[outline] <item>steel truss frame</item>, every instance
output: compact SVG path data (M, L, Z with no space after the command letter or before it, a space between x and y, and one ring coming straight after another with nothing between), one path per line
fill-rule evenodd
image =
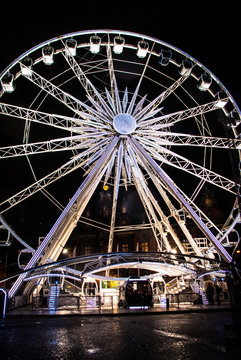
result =
M53 262L48 262L23 271L21 274L15 274L1 281L13 279L22 274L26 274L24 281L28 281L34 279L54 276L65 277L72 277L80 281L84 277L88 277L95 276L96 273L102 272L107 268L128 267L132 267L135 263L140 269L143 263L145 269L145 264L153 264L154 268L157 273L166 268L171 268L174 272L173 276L192 275L195 277L198 273L200 277L208 271L212 272L216 265L216 270L219 269L219 264L223 270L229 269L230 265L223 261L195 256L196 255L186 255L185 260L182 254L174 254L166 252L149 252L145 253L141 252L122 252L102 253L91 255L85 255L72 258L64 259ZM201 260L206 263L205 267L201 266L197 260ZM78 264L79 266L79 270L77 270L73 267ZM103 278L100 274L98 278Z
M55 50L55 55L61 54L68 67L67 71L72 72L79 83L86 96L84 100L75 97L63 89L62 85L56 85L54 77L50 79L23 64L24 56L17 59L16 63L21 65L22 72L15 73L15 80L22 75L27 82L68 110L74 116L68 116L49 113L3 102L0 103L0 115L25 121L25 140L23 144L0 147L0 158L4 159L33 156L50 152L68 151L74 155L61 166L0 203L0 213L3 214L39 191L46 191L47 186L79 168L84 168L86 177L28 263L23 274L19 276L9 292L10 297L14 296L27 276L27 270L37 265L42 265L50 261L56 261L78 221L83 221L82 213L101 180L104 185L111 181L113 186L113 199L110 225L94 224L109 232L108 252L112 253L115 232L124 230L129 227L120 228L116 227L116 213L120 186L134 184L148 217L159 251L171 253L170 236L183 256L187 255L185 249L174 229L170 218L174 219L189 242L195 254L202 258L206 255L198 246L185 223L182 215L188 215L209 241L211 250L207 253L210 260L215 250L227 262L231 262L231 257L222 244L224 234L171 179L163 169L162 164L173 167L199 179L198 187L207 182L236 196L238 183L217 173L205 164L202 166L179 154L176 150L179 146L219 149L241 150L241 138L224 138L205 135L209 132L205 114L221 110L225 113L228 102L237 107L229 93L212 73L212 77L225 91L226 95L213 101L191 107L183 103L183 110L165 114L164 101L181 89L190 76L197 80L197 75L192 73L196 66L208 72L206 68L188 55L173 47L150 37L145 38L153 45L148 49L145 61L132 61L131 65L138 65L141 69L135 89L130 92L127 87L123 90L118 89L117 72L115 62L121 61L114 57L112 36L119 33L114 31L107 32L107 40L104 31L98 31L103 38L101 59L84 61L84 58L77 59L69 49L65 40L69 35L53 39L49 43L60 43L62 48ZM162 87L158 84L157 96L147 102L148 96L142 94L140 90L144 81L148 79L148 70L155 71L151 63L151 58L161 56L157 49L159 45L166 46L179 54L184 55L193 62L193 68L176 78L169 77L170 85ZM43 141L27 142L28 135L27 124L33 123L66 131L69 136ZM180 125L185 121L194 121L205 130L200 136L173 131L176 125ZM134 131L126 134L117 131L113 124L114 119L121 114L127 123L130 117L136 123ZM104 73L109 75L109 88L105 88L105 92L96 88L93 75ZM152 181L169 211L169 215L165 214L149 187L147 179ZM127 32L121 32L131 41L125 45L127 49L138 50L138 45L132 44L131 37L142 39L140 35ZM28 56L48 44L45 43L29 51ZM79 49L89 47L91 43L78 44ZM11 65L1 76L2 79L15 65ZM34 65L39 64L44 58L34 59ZM180 64L173 59L171 63L180 68ZM124 75L132 74L130 70L123 70ZM163 75L163 71L157 70L156 75ZM214 97L211 89L207 91ZM93 31L85 34L94 35ZM81 36L81 32L73 36Z

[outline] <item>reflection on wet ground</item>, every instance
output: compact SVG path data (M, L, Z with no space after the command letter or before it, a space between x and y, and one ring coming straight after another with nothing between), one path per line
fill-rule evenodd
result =
M23 359L27 360L48 359L84 359L127 360L144 359L161 360L169 359L173 360L204 359L221 360L241 359L241 352L235 340L235 332L228 324L232 323L231 311L216 313L159 314L143 314L115 316L40 317L8 318L1 322L0 333L0 360L11 359Z

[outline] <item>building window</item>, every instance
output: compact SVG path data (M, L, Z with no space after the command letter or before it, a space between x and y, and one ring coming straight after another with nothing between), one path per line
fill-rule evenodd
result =
M89 246L85 246L84 250L84 254L87 255L91 255L92 253L92 247L88 245Z
M129 243L122 243L121 248L123 253L124 252L128 252L129 249L128 244Z
M148 247L149 249L148 242L146 241L144 241L140 243L140 251L143 252L148 252Z

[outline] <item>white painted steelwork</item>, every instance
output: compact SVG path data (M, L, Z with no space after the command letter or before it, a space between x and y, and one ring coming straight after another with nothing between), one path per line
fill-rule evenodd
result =
M241 141L237 127L240 123L240 110L231 95L221 82L202 64L176 47L149 36L118 30L91 30L68 34L54 38L36 46L19 57L6 68L0 76L1 87L0 115L2 123L4 138L0 146L0 158L4 174L11 169L11 161L20 161L22 179L16 188L6 184L8 191L3 191L0 200L0 214L9 219L20 211L25 202L32 201L41 194L61 209L61 213L27 265L26 269L52 261L56 261L78 221L83 221L109 232L108 253L112 252L116 232L130 229L130 225L118 227L116 223L116 211L121 189L134 185L139 195L149 222L146 226L152 229L158 250L172 253L172 243L185 258L186 252L183 240L188 242L193 253L199 256L213 258L217 252L227 263L232 260L222 243L238 221L234 209L238 209L237 191L240 185L238 165L240 158ZM113 189L112 209L109 226L91 220L81 219L83 212L98 185L101 181ZM199 197L207 184L221 203L223 198L228 199L229 214L220 225L200 207ZM200 247L191 233L194 225L207 240L209 250ZM61 193L66 192L71 200L65 206L51 189L65 183ZM25 272L17 280L9 292L10 297L14 296L26 278ZM77 191L73 194L66 178L77 173ZM132 225L131 229L143 229L143 225ZM21 238L16 237L25 247L32 250ZM235 123L229 115L235 113ZM173 254L174 265L179 265ZM158 194L153 192L153 184Z

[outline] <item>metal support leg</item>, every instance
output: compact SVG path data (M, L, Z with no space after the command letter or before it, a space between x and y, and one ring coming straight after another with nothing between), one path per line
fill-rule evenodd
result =
M224 260L230 263L232 260L232 258L225 249L216 238L199 217L193 210L186 200L182 195L177 189L171 180L161 167L157 164L136 140L132 138L127 139L135 151L149 169L149 171L154 173L166 186L172 195L186 210L196 224L207 238L214 246L216 250Z
M81 185L72 198L55 223L45 238L36 251L24 270L34 267L40 259L40 263L45 263L49 258L54 261L56 260L62 248L65 244L73 229L76 225L79 217L80 217L103 175L109 160L118 142L118 137L114 137L111 143L107 146L105 151L101 157ZM10 298L14 296L22 284L23 280L27 276L27 272L20 275L9 291L8 295Z
M4 294L3 308L2 312L3 310L2 318L5 318L6 313L7 301L7 290L3 288L0 288L0 292L1 290Z

